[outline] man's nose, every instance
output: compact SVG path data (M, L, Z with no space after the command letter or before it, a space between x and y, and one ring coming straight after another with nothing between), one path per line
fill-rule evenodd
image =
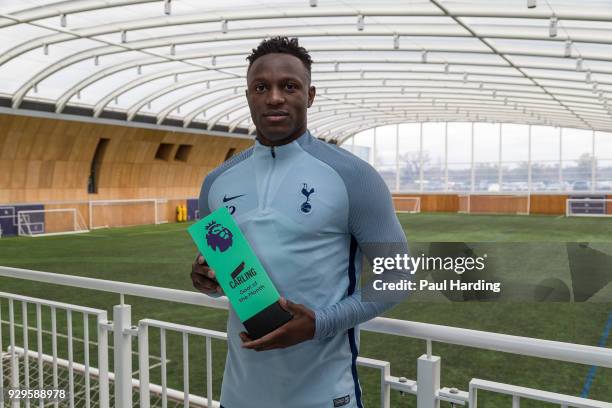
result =
M284 95L282 92L282 90L276 87L273 87L268 94L268 98L267 103L271 105L276 105L284 103Z

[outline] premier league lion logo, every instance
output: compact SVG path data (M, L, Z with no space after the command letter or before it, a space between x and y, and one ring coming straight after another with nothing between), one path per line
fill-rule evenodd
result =
M215 250L222 252L226 251L232 245L233 241L233 235L229 229L225 227L213 220L206 226L207 232L206 239L208 246Z

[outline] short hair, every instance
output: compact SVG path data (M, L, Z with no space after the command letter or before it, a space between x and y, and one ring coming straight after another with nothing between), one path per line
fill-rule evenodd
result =
M278 36L262 40L262 41L257 48L252 49L252 53L246 58L249 62L248 70L257 59L268 54L275 53L280 53L292 55L300 59L307 70L310 78L311 70L312 60L307 50L299 45L298 38L289 38L285 36Z

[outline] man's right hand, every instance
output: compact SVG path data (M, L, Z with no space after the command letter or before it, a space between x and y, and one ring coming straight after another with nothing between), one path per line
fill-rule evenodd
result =
M201 254L199 254L192 266L191 278L194 286L197 289L201 292L209 295L214 294L223 294L223 291L215 277L215 273L208 265Z

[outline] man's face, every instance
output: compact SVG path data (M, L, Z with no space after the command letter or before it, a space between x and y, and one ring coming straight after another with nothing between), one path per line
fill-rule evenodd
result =
M310 83L308 71L299 58L289 54L273 53L259 58L251 65L247 75L247 87L246 94L253 122L256 127L259 140L266 145L279 145L289 142L303 133L307 127L307 108L312 105L315 95L315 88Z

